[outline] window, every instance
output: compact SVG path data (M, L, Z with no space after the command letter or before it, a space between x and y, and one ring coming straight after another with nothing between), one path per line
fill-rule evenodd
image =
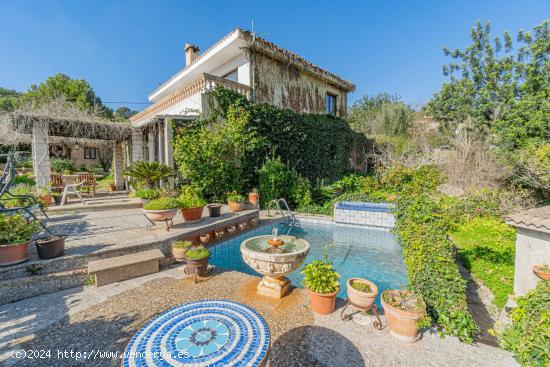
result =
M96 148L92 147L85 147L84 152L84 158L87 159L96 159Z
M238 69L236 69L228 73L223 76L222 77L222 78L236 82L238 82Z
M326 113L329 114L336 115L336 111L337 111L336 107L337 101L337 96L329 93L327 93L326 96Z

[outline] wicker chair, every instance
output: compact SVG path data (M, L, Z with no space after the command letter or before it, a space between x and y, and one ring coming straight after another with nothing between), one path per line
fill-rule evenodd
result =
M94 197L96 193L96 188L97 184L94 175L90 173L79 173L78 175L77 182L82 183L83 183L81 187L81 191L85 191L89 194L91 190L93 194Z

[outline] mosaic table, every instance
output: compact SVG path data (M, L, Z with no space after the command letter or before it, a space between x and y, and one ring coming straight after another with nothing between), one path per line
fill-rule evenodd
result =
M245 305L227 300L205 300L181 305L163 313L146 324L138 331L130 341L125 351L122 366L126 367L143 366L194 366L198 367L215 366L264 366L270 345L270 332L264 319L253 309Z

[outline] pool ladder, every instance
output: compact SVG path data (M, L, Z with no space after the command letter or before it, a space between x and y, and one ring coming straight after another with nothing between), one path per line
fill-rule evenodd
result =
M295 216L294 215L290 209L287 202L284 198L279 198L281 199L275 199L271 200L268 204L268 211L267 215L270 216L271 214L271 210L273 206L272 204L275 204L275 207L282 218L287 225L293 225L296 220ZM282 208L280 204L281 202L284 206ZM286 216L285 217L285 210L286 212Z

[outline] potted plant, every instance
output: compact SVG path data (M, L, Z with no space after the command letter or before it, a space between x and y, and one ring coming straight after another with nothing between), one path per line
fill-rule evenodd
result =
M116 191L116 187L115 183L111 181L108 186L108 191L110 192L114 192Z
M206 202L198 192L194 189L190 187L186 187L182 192L178 198L180 205L183 217L185 222L192 223L196 223L201 221L202 216L204 207Z
M222 205L217 203L211 203L213 204L208 204L207 206L210 218L211 217L219 217L221 214Z
M375 302L376 297L378 293L378 287L372 282L368 280L360 278L352 278L347 280L347 295L349 300L353 305L362 310L369 310Z
M135 190L130 193L129 196L133 198L139 198L144 204L148 201L150 200L157 199L160 197L160 191L157 189L138 189L140 190Z
M538 278L545 280L549 280L550 278L550 266L546 264L539 264L541 265L536 265L533 267L533 271Z
M4 266L16 264L26 261L28 258L28 246L32 236L36 231L38 227L38 223L36 222L27 223L27 220L21 214L15 215L0 214L0 266Z
M208 258L210 255L210 251L202 245L190 247L185 253L185 257L187 262L186 274L196 274L201 276L206 274L208 266Z
M172 243L172 253L176 261L186 261L185 252L194 245L191 241L176 241Z
M150 220L155 221L164 221L171 220L177 213L180 203L174 198L169 198L165 197L151 200L144 204L144 210L145 214Z
M254 207L258 207L259 203L259 194L256 188L254 188L248 195L248 200Z
M53 192L52 195L55 205L60 205L61 203L62 198L62 194L58 192Z
M238 212L243 210L244 208L244 197L236 192L235 191L227 194L228 205L229 209L233 212Z
M306 265L301 272L304 276L303 283L306 289L310 299L310 306L313 312L322 315L328 315L335 311L336 296L339 291L339 275L334 269L332 263L327 260L316 260L311 263Z
M40 201L46 206L52 205L54 202L54 200L49 190L49 188L45 187L39 190L38 197L39 201Z
M35 243L37 250L38 256L43 259L50 259L59 257L64 254L65 244L65 236L61 235L47 235L36 239Z
M412 343L417 341L420 337L419 328L419 323L426 319L426 305L420 296L409 290L387 290L382 293L381 301L389 328L390 328L390 334L399 340Z

